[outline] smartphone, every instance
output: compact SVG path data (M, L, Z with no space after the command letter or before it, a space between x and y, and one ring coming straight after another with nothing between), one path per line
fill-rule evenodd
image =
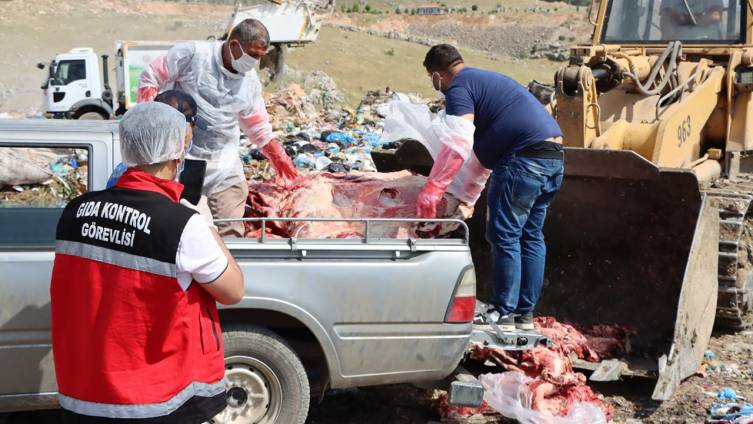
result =
M203 160L185 159L183 169L179 177L179 182L184 185L184 189L181 198L185 199L195 205L199 202L205 177L207 163Z

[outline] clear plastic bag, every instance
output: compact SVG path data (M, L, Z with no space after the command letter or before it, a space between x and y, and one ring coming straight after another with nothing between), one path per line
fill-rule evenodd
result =
M485 390L484 400L493 408L507 418L516 419L522 424L607 424L607 419L602 410L596 405L584 402L577 402L573 404L567 416L561 417L548 414L531 409L531 403L532 395L527 385L532 379L519 372L510 371L502 373L481 375L479 379Z
M433 114L426 105L412 103L400 100L393 100L389 105L389 112L384 125L384 131L381 138L382 143L395 141L403 139L415 139L425 146L433 159L437 158L443 146L448 146L461 155L465 161L454 180L447 188L447 192L464 202L472 205L477 201L485 185L491 171L483 167L478 160L472 150L473 134L475 129L473 124L462 118L441 113Z

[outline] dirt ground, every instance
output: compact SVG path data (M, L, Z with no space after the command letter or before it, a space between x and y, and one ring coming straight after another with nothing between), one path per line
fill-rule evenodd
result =
M694 376L682 383L671 400L661 403L650 400L653 383L648 380L634 379L611 383L589 384L615 407L614 423L628 424L701 423L708 419L711 405L718 402L716 395L718 390L727 387L734 389L739 396L749 401L753 398L753 331L745 331L735 334L715 333L708 348L716 356L705 368L706 376ZM433 390L421 388L411 385L393 385L389 386L356 389L336 390L328 393L320 405L313 401L307 424L430 424L440 422L440 418L433 406ZM55 424L57 419L55 410L39 413L29 413L0 416L0 424L22 424L40 422ZM476 418L455 424L475 424L481 422L511 422L500 417L487 417L482 420Z

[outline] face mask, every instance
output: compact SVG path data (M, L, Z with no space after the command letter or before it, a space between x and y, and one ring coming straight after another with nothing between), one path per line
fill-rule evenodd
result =
M259 61L259 60L247 54L241 49L242 54L240 58L235 59L231 50L230 54L231 58L231 64L234 70L239 73L242 74L248 73L256 67Z

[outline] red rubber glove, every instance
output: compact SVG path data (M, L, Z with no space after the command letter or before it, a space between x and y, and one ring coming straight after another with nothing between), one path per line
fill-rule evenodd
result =
M437 214L436 209L442 198L446 189L458 173L464 162L463 158L454 150L445 146L442 149L436 159L429 176L426 184L417 198L417 218L424 219L435 219Z
M159 89L155 87L145 86L143 87L139 87L137 91L137 102L142 103L146 102L153 101L156 96L158 95Z
M279 176L289 180L293 180L297 179L299 175L291 159L283 149L277 140L273 139L262 148L261 150L267 159L271 162L273 167Z

